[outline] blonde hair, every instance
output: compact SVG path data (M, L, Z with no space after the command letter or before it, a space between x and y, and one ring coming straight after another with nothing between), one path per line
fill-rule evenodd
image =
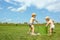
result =
M32 13L32 17L35 16L37 15L34 13Z
M50 19L50 17L48 16L46 16L45 19Z

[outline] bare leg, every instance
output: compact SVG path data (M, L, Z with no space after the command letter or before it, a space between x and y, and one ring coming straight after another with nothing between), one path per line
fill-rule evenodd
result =
M53 33L53 28L50 28L50 32L49 32L51 36Z
M28 34L30 34L32 30L31 24L30 26L29 24L29 29Z
M51 31L52 29L52 35L54 31L53 32L54 29L52 27Z
M31 29L32 33L34 33L34 26L33 24Z
M31 32L31 28L29 28L29 32Z

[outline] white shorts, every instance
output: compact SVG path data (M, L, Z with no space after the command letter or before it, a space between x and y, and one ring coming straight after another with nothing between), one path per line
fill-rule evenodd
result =
M55 25L52 25L52 26L49 27L52 28L54 29L55 27Z

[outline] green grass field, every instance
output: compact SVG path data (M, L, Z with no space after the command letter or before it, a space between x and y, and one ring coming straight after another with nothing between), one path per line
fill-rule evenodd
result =
M38 36L39 35L35 36L29 35L27 33L29 28L28 25L0 25L0 40L60 40L60 24L56 24L55 32L57 32L53 34L55 35L51 36L46 35L45 25L35 25L35 32L38 32L42 34Z

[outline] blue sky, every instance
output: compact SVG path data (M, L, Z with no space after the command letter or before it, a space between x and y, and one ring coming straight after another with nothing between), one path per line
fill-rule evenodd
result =
M36 18L40 23L44 23L45 22L45 18L46 16L50 16L50 18L56 22L60 22L60 0L0 0L0 22L7 22L12 23L10 22L14 23L18 23L29 22L29 21L31 17L31 15L34 11L36 13L37 17Z

